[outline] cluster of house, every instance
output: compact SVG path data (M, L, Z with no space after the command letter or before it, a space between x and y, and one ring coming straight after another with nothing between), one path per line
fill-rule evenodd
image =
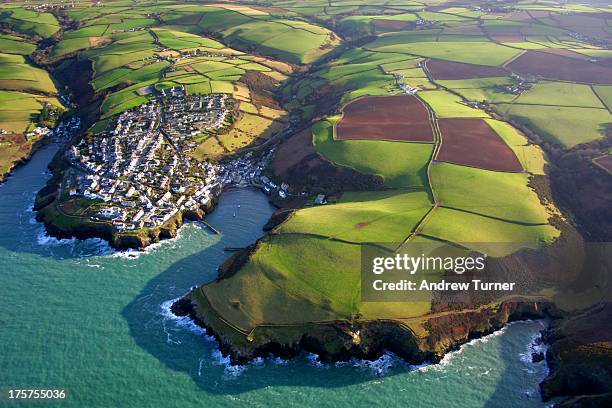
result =
M222 131L231 117L234 100L226 94L215 94L196 96L186 95L183 87L175 87L162 90L163 96L137 108L124 112L103 132L93 135L89 134L67 150L67 158L71 164L60 187L62 192L69 197L82 197L96 201L84 211L93 222L110 223L118 232L159 227L183 210L196 210L209 204L228 185L243 186L253 185L262 189L269 194L276 194L282 199L289 195L289 186L285 183L276 184L262 173L275 154L275 146L262 154L256 155L251 152L222 164L198 161L186 154L195 144L194 137L201 133Z
M245 187L249 185L253 185L261 188L265 187L263 172L271 160L277 147L273 147L264 154L256 157L251 151L244 155L223 164L220 171L221 175L220 180L223 185L234 185L240 187Z
M417 93L419 89L415 87L412 87L408 84L401 81L406 77L402 75L396 75L397 86L405 93L409 95L413 95Z
M45 136L51 133L51 129L45 126L38 126L33 129L25 134L26 138L29 138L39 136Z
M532 88L534 84L534 81L522 77L514 73L511 76L513 80L512 84L503 87L504 91L514 94L518 95Z
M416 28L421 30L435 27L438 25L438 21L433 21L427 20L420 18L418 18L415 22Z
M123 29L116 29L112 31L113 34L124 33L128 32L132 32L143 31L147 29L146 27L131 27L133 28Z
M268 150L263 154L256 156L251 152L222 165L220 169L220 176L219 181L224 186L232 185L239 187L253 186L259 188L268 195L275 196L277 195L279 199L284 199L291 195L289 184L282 182L276 182L263 174L265 169L272 159L276 150L276 145Z
M80 118L77 116L71 116L70 118L59 122L53 130L45 126L38 126L25 134L27 138L42 136L44 136L56 142L65 142L80 128L81 124Z
M231 122L231 118L234 107L234 100L226 94L186 95L183 85L161 90L165 98L163 113L161 118L164 135L169 139L176 149L182 152L187 152L197 147L194 137L200 134L221 133Z
M165 60L173 63L177 63L184 59L199 57L224 58L224 61L239 59L239 57L235 55L211 50L206 48L202 49L198 48L185 50L176 50L162 47L161 52L167 52L171 51L171 54L157 54L156 57L160 60ZM177 69L174 67L169 67L166 72L172 72Z
M569 36L579 41L587 43L591 45L605 49L612 49L612 43L610 40L602 38L596 38L585 35L580 33L574 32L569 32ZM592 58L588 60L591 62L597 62L597 58Z
M218 166L205 162L200 162L184 154L183 144L193 136L189 126L181 127L177 130L172 128L174 124L178 126L185 122L167 117L167 108L172 112L182 105L182 117L194 117L197 110L204 117L210 105L215 113L227 96L215 95L200 104L193 101L191 105L179 90L166 92L166 101L154 100L133 110L122 113L110 128L95 135L89 135L68 150L67 156L72 165L64 180L62 189L71 196L82 196L105 204L95 206L97 212L89 214L93 221L110 223L119 231L152 228L162 225L182 210L195 210L201 206L206 206L223 187L218 178ZM204 123L214 126L214 113L210 121L200 120L201 129L205 128Z
M57 3L46 3L27 5L23 6L24 9L36 11L41 12L49 11L55 9L63 9L69 6L74 7L74 0L64 1L63 0Z

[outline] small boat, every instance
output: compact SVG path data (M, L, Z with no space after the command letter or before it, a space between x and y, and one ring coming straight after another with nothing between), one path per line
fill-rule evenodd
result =
M233 216L234 217L236 217L236 213L234 211Z
M239 204L238 203L237 208L241 208L241 205Z

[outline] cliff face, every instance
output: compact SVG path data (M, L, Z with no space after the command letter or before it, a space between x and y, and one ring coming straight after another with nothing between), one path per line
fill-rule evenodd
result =
M304 351L316 353L323 362L343 361L351 358L374 359L379 357L386 351L391 351L412 364L421 364L425 362L437 362L447 353L472 339L486 335L498 330L511 321L532 318L543 318L552 306L548 304L528 303L505 303L476 311L425 317L419 323L427 328L427 335L417 334L406 321L399 320L343 321L320 324L308 324L292 326L260 326L243 340L240 336L232 336L222 322L214 316L214 312L206 307L198 298L197 289L174 304L172 309L175 314L181 316L189 316L199 325L207 329L219 342L221 350L228 355L233 363L240 364L261 356L265 357L271 353L283 357L292 357Z
M550 344L546 357L551 373L541 384L542 395L545 401L560 396L570 397L559 406L609 406L612 402L612 330L612 305L606 304L589 312L575 317L557 321L546 333L545 338Z

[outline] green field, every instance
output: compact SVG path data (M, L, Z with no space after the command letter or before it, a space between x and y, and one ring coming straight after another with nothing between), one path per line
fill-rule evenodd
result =
M597 95L603 102L608 110L612 113L612 86L594 86L593 89L594 91Z
M0 89L29 92L42 93L49 95L55 95L57 91L53 82L47 71L30 65L24 60L14 59L10 60L10 57L5 57L3 62L0 66Z
M461 98L449 92L442 90L437 90L433 91L428 91L420 92L419 95L425 102L431 106L437 117L442 118L464 118L468 117L485 118L490 117L487 113L479 109L475 109L469 106L462 101Z
M256 325L268 322L287 324L335 320L339 318L349 318L357 312L359 300L359 263L360 258L358 245L347 244L322 238L310 238L294 235L278 235L267 238L262 242L248 264L230 279L220 281L202 288L208 299L217 312L240 328L248 331ZM294 313L285 313L290 309ZM258 288L256 292L251 289Z
M523 247L536 248L540 245L554 241L559 235L559 231L550 225L527 226L480 216L465 212L442 208L436 208L419 233L438 239L462 244L472 249L482 251L496 257L508 255Z
M203 47L206 48L219 49L224 48L224 45L214 40L189 33L174 30L160 29L154 29L153 31L157 36L161 44L166 47L177 50L199 48Z
M54 48L51 54L52 57L62 57L68 54L88 49L92 47L92 42L89 37L77 37L75 38L67 38L63 40L56 46Z
M329 160L341 166L349 167L366 174L372 174L381 176L387 186L398 188L409 188L424 189L427 184L426 173L426 165L430 158L433 150L433 144L428 144L395 142L381 141L354 140L334 141L332 119L327 120L316 123L313 127L313 141L315 148Z
M10 54L28 55L36 50L36 46L24 41L18 37L11 36L5 35L0 35L0 52Z
M6 24L14 31L30 37L48 38L60 30L59 23L53 14L45 12L39 12L31 10L27 10L22 8L0 8L0 23Z
M495 77L493 78L483 78L464 80L443 80L435 81L440 85L457 93L467 100L479 102L485 101L490 103L503 102L511 102L518 96L505 90L505 87L511 85L513 81L508 77Z
M355 193L345 193L339 203L303 209L298 211L286 222L282 224L278 230L279 233L290 233L313 234L351 242L381 242L396 243L404 241L430 208L431 204L427 192L395 192Z
M585 85L562 82L540 82L529 90L521 94L514 102L518 104L531 105L529 104L538 105L561 106L605 108L602 103L589 85Z
M511 147L524 169L531 174L541 175L545 174L544 170L546 162L543 151L539 146L529 143L526 137L520 133L517 129L505 122L493 119L484 119L506 143Z
M462 166L446 163L437 163L432 166L430 171L433 188L439 201L442 206L473 212L483 215L521 223L538 224L546 224L549 216L535 192L528 187L529 175L522 173L505 173Z
M416 41L405 43L403 34L391 34L380 38L366 48L382 52L396 52L457 62L494 66L498 66L503 64L519 54L518 50L488 42L480 41L476 40L472 41L457 41L457 39L449 36L437 41Z
M499 104L501 112L519 122L530 127L548 140L570 148L579 144L593 141L603 138L604 126L612 121L610 112L605 109L589 108L578 108L558 106L524 105L515 104L511 105Z

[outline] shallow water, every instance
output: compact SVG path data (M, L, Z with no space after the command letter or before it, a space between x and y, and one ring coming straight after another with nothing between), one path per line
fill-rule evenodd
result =
M238 190L225 193L215 211L207 220L223 234L215 235L196 224L185 225L177 239L164 242L143 253L116 253L102 240L57 240L47 237L31 211L34 195L48 177L46 166L55 151L52 146L38 152L30 163L20 168L0 189L0 387L68 388L69 398L63 406L109 407L114 406L181 407L235 406L247 403L251 406L294 405L344 406L355 404L418 406L514 406L518 407L541 406L537 385L547 373L544 363L532 364L529 360L532 342L543 324L539 322L516 323L493 335L472 342L446 357L441 364L418 368L408 366L389 354L374 362L355 361L333 365L322 365L311 355L287 361L272 358L256 361L244 367L230 367L208 336L185 319L175 319L168 310L169 301L179 297L194 285L214 279L218 265L229 255L223 251L224 246L243 247L262 235L261 227L273 211L265 196L254 190Z

